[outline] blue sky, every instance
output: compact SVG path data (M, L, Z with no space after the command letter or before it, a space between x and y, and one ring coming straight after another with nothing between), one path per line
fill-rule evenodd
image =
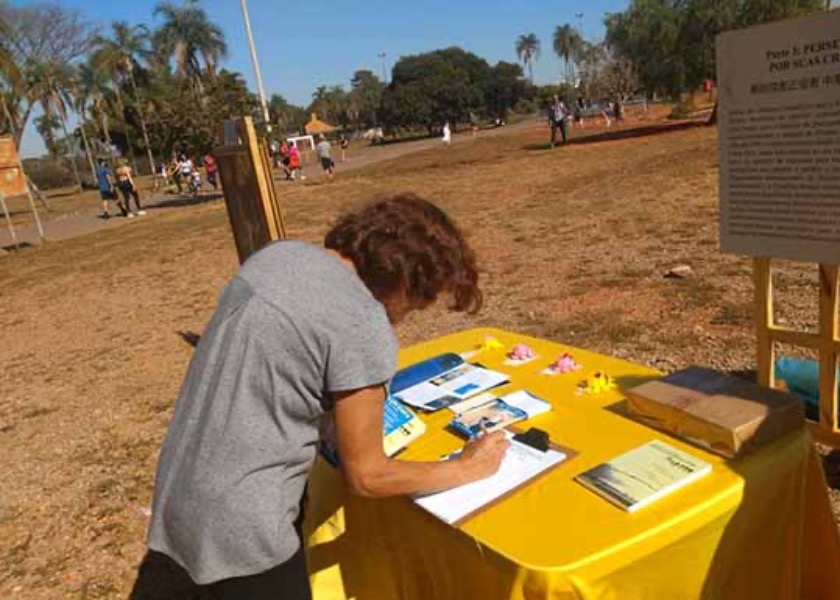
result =
M535 78L539 84L559 79L562 65L551 49L551 37L555 26L568 22L578 28L580 22L586 39L596 39L604 36L603 17L605 13L622 11L630 0L591 0L585 1L537 0L496 3L479 0L435 0L410 2L401 0L326 0L321 2L277 0L248 0L250 16L267 95L279 92L291 102L304 105L309 103L312 91L319 85L347 84L356 69L369 69L381 76L380 52L386 52L389 67L400 56L456 45L476 53L493 63L499 60L515 61L514 43L518 34L534 32L542 40L543 52L535 67ZM203 5L224 31L230 49L223 66L243 73L252 89L256 89L238 0L203 0ZM158 0L58 0L59 4L80 10L93 22L105 29L114 19L156 26L152 11ZM44 147L30 120L22 147L24 157L44 153ZM18 0L14 4L25 5L29 2ZM576 13L584 13L579 21Z

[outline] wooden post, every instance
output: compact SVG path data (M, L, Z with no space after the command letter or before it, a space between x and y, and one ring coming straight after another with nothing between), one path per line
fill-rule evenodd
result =
M754 262L754 271L757 353L757 377L760 384L767 387L774 387L775 343L779 342L817 350L820 358L819 379L820 421L809 424L813 439L826 445L840 448L840 431L838 427L838 381L837 370L840 353L840 340L838 336L838 311L840 307L840 298L838 292L838 266L819 264L820 324L819 334L797 331L775 325L773 307L772 270L770 258L756 258Z
M4 194L0 191L0 203L4 212L7 225L13 243L16 249L19 249L19 245L17 239L15 231L5 200Z
M774 359L775 355L774 341L771 333L774 326L774 319L771 263L769 258L755 258L754 264L755 310L757 345L757 379L759 384L769 388L774 387Z
M29 201L36 223L40 238L43 242L45 236L43 228L36 206L34 202L32 190L27 183L27 194Z
M275 188L272 168L266 145L258 140L251 117L245 117L225 124L218 131L222 144L213 151L219 163L219 172L222 182L228 214L240 262L244 262L250 255L269 243L286 237L285 221Z
M837 266L820 264L819 268L820 276L820 336L823 344L820 350L820 423L824 428L829 427L832 433L837 433L837 363L838 355L837 351L838 311L838 275Z

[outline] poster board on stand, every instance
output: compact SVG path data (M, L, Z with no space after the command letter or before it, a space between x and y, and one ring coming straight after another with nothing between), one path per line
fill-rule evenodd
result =
M220 136L221 144L214 149L218 164L229 219L235 242L240 263L244 263L250 255L269 243L286 237L285 219L277 197L273 179L273 173L266 143L257 139L252 117L245 117L224 123Z
M838 336L838 266L840 262L840 11L829 11L802 18L721 34L717 40L717 64L719 89L720 179L720 239L722 251L753 256L754 266L758 380L763 386L774 386L774 348L779 342L818 350L820 357L820 422L811 429L817 440L840 447L837 410L837 366L840 343ZM818 335L797 331L775 324L771 263L773 257L815 263L819 271L820 327Z
M0 136L0 193L2 193L8 198L16 196L23 195L27 193L25 174L12 136Z

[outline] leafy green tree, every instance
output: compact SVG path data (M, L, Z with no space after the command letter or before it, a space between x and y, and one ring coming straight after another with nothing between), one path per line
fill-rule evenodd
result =
M70 65L79 60L90 48L92 26L79 12L54 3L41 3L22 6L0 1L0 21L5 22L4 31L0 32L0 42L5 54L6 73L0 71L0 129L12 132L16 145L19 147L25 128L34 109L42 103L37 90L28 90L28 84L39 79L27 72L30 67L47 63L58 65ZM9 71L13 63L15 68Z
M565 81L570 84L574 78L575 66L580 57L584 42L580 34L575 28L568 24L556 27L553 37L553 47L557 55L564 60L565 66Z
M355 123L356 128L367 127L376 127L378 123L378 113L385 87L378 77L371 70L357 70L351 80L351 91L349 95L349 101L353 112L356 116Z
M110 75L106 73L93 64L87 63L79 66L77 74L77 84L76 88L77 112L85 121L88 116L88 110L97 123L99 134L105 143L110 154L113 144L110 132L110 113L113 103L113 95L108 87Z
M13 131L14 123L9 106L9 96L15 93L19 94L22 88L22 75L14 54L10 46L11 32L11 27L3 14L0 14L0 108L0 133Z
M65 155L71 165L77 188L81 190L81 182L77 167L70 136L67 128L68 104L72 103L72 93L75 72L70 65L43 60L39 61L33 60L28 63L26 69L26 85L28 93L33 101L39 102L43 112L40 132L45 139L45 143L52 142L53 147L57 147L53 138L51 126L56 120L63 132L67 151Z
M280 131L285 132L300 130L307 120L308 116L304 108L291 104L280 94L273 94L268 102L269 114L272 122L277 124Z
M153 44L160 49L161 55L175 59L176 73L200 80L199 76L203 73L213 76L221 59L227 55L227 45L221 28L210 20L205 10L200 7L197 0L187 0L181 5L177 5L172 2L164 2L157 5L154 10L154 15L163 19L163 23L156 31L153 38Z
M327 121L331 119L331 110L330 93L329 88L325 85L319 85L313 93L312 96L312 101L307 110L311 113L317 113L321 119Z
M191 79L166 72L154 72L149 81L149 97L154 110L150 112L153 127L149 128L153 146L162 150L165 156L170 156L174 153L183 153L193 156L208 152L212 148L217 128L224 120L256 113L259 104L254 95L249 92L243 78L240 74L222 69L213 76L204 74L202 84L204 93L200 107L195 104L195 88Z
M490 75L490 68L486 61L475 55L455 47L423 54L403 57L394 65L391 83L383 95L382 110L383 119L389 127L426 127L430 133L448 121L454 126L468 120L470 112L484 112L486 91Z
M508 112L524 97L526 89L526 82L523 76L523 71L520 65L503 61L491 68L486 95L486 109L489 115L494 118L506 119Z
M534 80L533 73L533 64L539 57L541 49L541 44L539 38L533 33L519 35L516 41L515 50L520 61L525 65L529 72L529 78L532 85Z
M49 155L54 159L58 158L60 152L56 132L60 125L58 119L53 115L45 113L34 119L36 130L42 138Z
M548 110L552 103L555 95L565 102L567 106L571 106L575 98L575 91L572 85L567 83L556 85L552 84L544 86L540 86L537 90L535 100L539 109L544 110Z
M112 22L112 32L110 37L98 36L93 40L97 49L94 54L101 67L112 72L115 88L122 104L122 97L118 90L127 83L131 89L139 123L149 161L149 166L153 174L155 167L155 161L149 138L147 125L140 93L138 89L135 73L141 66L139 61L149 54L148 48L149 30L143 25L131 26L127 23L122 21Z
M776 20L804 15L824 8L822 0L633 0L625 12L607 15L605 22L607 29L606 41L618 56L631 62L643 88L649 93L657 93L675 99L687 92L697 89L705 79L715 79L715 37L721 32Z

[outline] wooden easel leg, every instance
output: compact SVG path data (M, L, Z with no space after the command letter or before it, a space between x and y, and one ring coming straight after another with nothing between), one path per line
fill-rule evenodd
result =
M838 266L820 264L820 336L822 340L822 345L820 351L820 423L822 427L832 432L836 431L838 426L837 417L837 405L838 401L837 384L837 364L838 356L836 343L838 326Z
M40 239L43 241L45 237L44 231L42 225L39 215L38 211L34 202L33 195L31 189L27 182L27 193L29 201L36 223L39 234Z
M27 189L32 191L48 212L52 210L46 197L38 188L27 175L24 181L26 181Z
M755 312L757 347L757 378L760 385L771 388L774 386L774 357L775 353L771 330L774 324L773 310L772 277L770 258L755 258L754 265Z
M3 210L7 224L8 229L13 243L16 249L19 249L19 245L17 241L16 233L6 204L4 194L0 191L0 204Z

